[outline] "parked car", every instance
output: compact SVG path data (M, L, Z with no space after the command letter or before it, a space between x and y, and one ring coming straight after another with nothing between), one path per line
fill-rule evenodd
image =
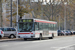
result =
M0 31L0 40L3 36L4 38L4 33L1 29Z
M67 30L62 32L64 33L62 34L67 35L71 35L71 31Z
M17 37L16 36L16 29L14 28L9 28L11 27L7 28L0 28L4 33L4 37L13 38Z
M73 33L69 30L68 29L69 35L73 35Z
M60 36L64 35L62 30L58 30L58 36Z
M75 31L71 31L71 35L75 35Z
M75 31L73 33L75 36Z

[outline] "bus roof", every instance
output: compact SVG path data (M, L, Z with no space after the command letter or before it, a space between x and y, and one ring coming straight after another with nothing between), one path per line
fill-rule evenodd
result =
M45 23L57 24L57 22L53 21L46 20L38 19L34 19L33 18L34 22L38 22Z
M35 22L47 23L56 24L58 23L54 21L45 20L41 19L29 18L31 19ZM22 20L24 20L23 18Z

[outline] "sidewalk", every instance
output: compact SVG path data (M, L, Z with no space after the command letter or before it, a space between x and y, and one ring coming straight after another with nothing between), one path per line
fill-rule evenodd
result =
M0 39L0 42L8 41L12 41L19 40L19 37L18 39L14 38L15 39Z

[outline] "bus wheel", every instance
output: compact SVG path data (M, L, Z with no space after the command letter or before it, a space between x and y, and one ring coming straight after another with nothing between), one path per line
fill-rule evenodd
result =
M2 38L0 34L0 40Z
M40 34L40 38L39 36L38 40L42 40L42 34Z
M50 36L49 39L53 39L54 38L54 34L53 33L51 38Z
M25 37L24 40L27 40Z

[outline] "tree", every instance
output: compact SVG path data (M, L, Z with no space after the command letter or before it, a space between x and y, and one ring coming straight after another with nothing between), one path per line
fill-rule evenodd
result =
M33 10L29 8L31 7L27 4L25 6L24 1L21 1L18 6L18 13L21 19L25 14L26 13L28 13L32 11ZM17 11L17 6L16 2L13 2L13 7L12 11L13 13L12 14L13 18L12 22L15 23L16 23L16 17L17 13L16 9ZM9 19L10 15L8 15L6 20L9 21L11 20ZM9 10L8 8L7 10ZM7 13L9 13L8 11Z
M1 27L2 27L3 20L2 13L2 1L4 0L0 0L0 15Z

